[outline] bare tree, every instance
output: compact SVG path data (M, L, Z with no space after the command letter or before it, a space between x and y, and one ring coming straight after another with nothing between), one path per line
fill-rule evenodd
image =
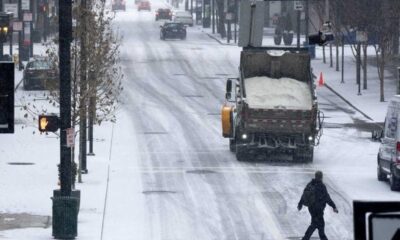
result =
M87 35L87 49L86 62L88 70L86 74L91 84L84 88L81 87L81 82L82 74L80 73L81 51L78 37L83 29L81 25L77 25L74 29L74 41L71 47L71 95L72 99L71 110L71 126L78 126L81 121L79 111L88 104L90 97L95 98L94 113L95 111L95 122L100 125L103 121L116 121L116 111L118 107L120 93L123 91L122 82L123 77L122 70L119 64L119 57L120 53L119 48L121 39L116 31L113 31L112 26L113 17L112 13L105 9L105 2L93 3L85 14L88 22ZM38 115L51 112L56 112L59 107L59 94L58 83L48 87L50 91L42 92L40 98L46 100L46 104L42 104L38 106L37 102L32 102L33 96L28 96L22 99L22 109L26 111L25 117L30 120L36 121ZM53 71L58 71L59 66L58 47L58 39L56 36L53 41L48 44L46 54L52 64ZM79 8L74 8L74 17L79 16ZM37 128L35 123L31 124ZM29 120L27 125L31 125Z

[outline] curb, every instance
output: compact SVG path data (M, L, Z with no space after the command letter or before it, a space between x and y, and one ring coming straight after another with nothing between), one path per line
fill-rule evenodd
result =
M363 112L355 106L341 95L337 92L331 87L327 84L325 82L324 86L325 86L332 92L340 98L350 106L358 112L368 119L372 121L375 121L365 113Z
M230 44L222 42L221 40L210 34L203 31L203 33L204 33L210 37L211 38L218 42L219 44L227 46L238 46L235 44Z

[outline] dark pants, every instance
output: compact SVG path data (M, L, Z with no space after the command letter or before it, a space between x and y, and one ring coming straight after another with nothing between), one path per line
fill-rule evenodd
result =
M324 230L325 224L323 216L324 212L323 211L325 210L317 210L309 209L309 210L311 217L311 223L306 232L302 240L309 240L316 228L317 229L318 229L319 236L321 240L328 240L328 239L325 234Z

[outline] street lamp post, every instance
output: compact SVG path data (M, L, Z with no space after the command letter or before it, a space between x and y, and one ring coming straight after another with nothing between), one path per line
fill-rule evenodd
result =
M72 191L72 174L71 147L67 141L67 131L70 132L71 126L71 54L70 50L72 38L72 0L64 0L59 2L59 61L60 83L60 161L59 170L60 190L54 190L52 199L53 203L52 212L53 216L52 231L52 235L57 239L74 239L77 235L77 219L79 207L79 198L75 197L81 193L78 191Z

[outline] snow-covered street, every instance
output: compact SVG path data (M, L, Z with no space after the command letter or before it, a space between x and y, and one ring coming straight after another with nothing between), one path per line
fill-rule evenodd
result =
M313 163L269 162L258 159L246 162L237 161L234 153L230 152L228 140L222 137L220 111L225 99L226 78L237 76L241 48L233 45L223 45L208 36L201 26L187 27L187 40L160 40L160 21L155 21L154 12L138 12L133 2L127 5L127 12L116 12L115 29L122 36L121 59L124 75L122 103L117 114L117 122L104 124L95 128L95 156L87 158L89 173L83 176L83 183L77 183L76 188L82 191L81 207L78 218L78 239L131 240L261 240L301 239L310 221L309 212L304 208L299 212L296 207L304 188L313 177L316 170L324 171L324 181L332 198L340 212L336 215L329 206L325 211L326 233L329 239L353 240L352 200L399 200L400 193L390 191L388 183L377 181L376 164L379 143L371 141L371 130L383 121L387 103L379 103L374 94L361 100L357 98L354 83L339 84L340 74L329 68L318 58L312 61L315 76L322 72L328 85L375 120L370 121L326 87L317 86L319 108L325 115L324 129L320 144L315 150ZM57 188L57 165L59 161L59 140L52 135L31 134L37 129L16 125L16 133L12 135L0 135L0 208L2 213L27 213L44 217L52 215L50 198L53 190ZM51 239L51 225L44 225L0 231L0 239ZM22 169L7 163L20 161L35 163ZM388 97L394 94L394 83L387 83ZM152 10L165 5L160 1L152 1ZM349 52L346 65L351 69L354 64ZM16 96L27 94L19 87ZM346 74L353 79L355 74L350 69ZM371 66L371 79L377 70ZM378 87L371 83L370 91ZM317 47L317 57L321 49Z

